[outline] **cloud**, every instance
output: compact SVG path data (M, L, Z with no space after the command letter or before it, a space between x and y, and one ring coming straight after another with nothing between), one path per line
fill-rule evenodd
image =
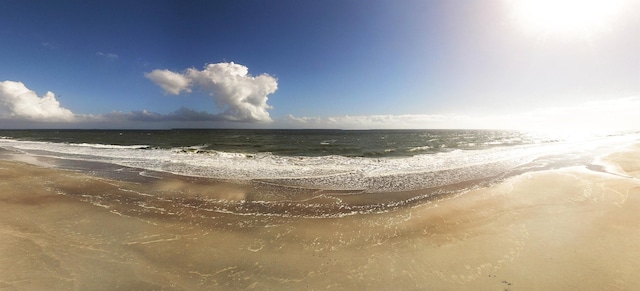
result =
M38 97L36 93L28 88L21 82L9 81L0 82L0 113L8 114L9 116L14 117L34 120L53 121L70 121L74 119L74 114L69 110L60 106L60 104L56 99L54 93L49 91L41 97Z
M640 129L640 97L628 97L622 98L593 101L577 104L573 106L542 108L517 115L506 115L501 118L513 127L542 131L573 131L577 132L596 131L607 131L611 129L626 130L633 130Z
M46 48L48 49L55 50L59 48L60 47L56 44L51 42L42 42L41 45Z
M193 85L215 95L213 99L226 109L218 115L182 107L170 113L159 113L146 110L126 112L117 111L103 114L76 114L61 106L52 91L40 96L20 82L10 81L0 82L0 126L16 128L34 127L125 128L210 127L285 128L390 129L505 129L528 130L565 134L575 134L629 130L640 130L640 97L633 97L591 101L563 107L550 107L506 114L490 115L432 114L334 116L324 117L302 117L289 114L270 123L231 123L227 121L259 121L272 120L266 110L271 107L266 104L268 94L273 93L277 88L276 79L266 74L255 77L250 76L246 67L232 63L209 65L202 70L189 69L182 73L176 73L166 70L157 70L147 74L148 78L159 80L154 82L167 86L167 92L178 94L190 90Z
M107 53L99 52L95 54L98 56L103 57L104 57L108 59L114 60L119 58L120 57L116 54L112 53Z
M189 122L212 121L221 121L228 120L223 116L209 113L202 111L197 111L183 107L168 114L164 114L153 112L147 110L126 112L117 111L101 115L98 117L108 120L131 121L154 122L181 121Z
M540 108L525 112L494 115L469 115L447 114L415 115L372 115L350 116L312 117L297 117L293 115L288 115L274 122L274 127L289 128L329 128L352 129L506 129L575 134L632 130L640 130L640 97L635 97L622 98L587 102L564 107Z
M351 116L347 115L343 116L319 117L298 117L290 114L276 121L277 126L288 128L329 128L352 129L416 129L437 128L441 129L454 128L459 128L464 125L469 118L464 116L456 115L441 115L437 114L427 115L371 115Z
M171 71L164 69L166 70L155 70L149 73L146 73L145 76L146 77L158 85L168 93L170 94L177 95L182 91L191 92L190 85L191 87L191 82L188 78L183 75L179 73L175 73Z
M212 96L218 108L223 110L223 114L215 115L231 121L252 122L268 122L272 121L268 111L272 107L267 104L268 96L277 90L277 79L267 74L253 76L248 73L248 68L243 65L232 63L219 63L206 65L202 71L192 68L188 69L181 73L174 72L167 70L155 70L144 75L170 94L177 95L183 92L191 92L191 88L195 86Z

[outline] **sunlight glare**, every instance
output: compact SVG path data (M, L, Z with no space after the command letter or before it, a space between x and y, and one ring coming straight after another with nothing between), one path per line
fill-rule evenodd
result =
M624 0L510 0L514 18L524 29L539 35L547 36L551 35L570 36L589 37L595 33L601 31L606 30L616 15L622 8Z

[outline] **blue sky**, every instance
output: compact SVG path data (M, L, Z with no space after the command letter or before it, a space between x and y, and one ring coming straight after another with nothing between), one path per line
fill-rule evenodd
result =
M0 82L4 81L0 99L0 127L93 127L160 128L190 126L205 127L320 127L344 128L523 127L542 127L561 122L582 126L596 115L619 119L615 126L637 122L631 109L640 109L640 6L633 0L581 1L567 0L565 7L557 4L563 1L534 1L548 6L537 7L525 0L431 1L344 1L251 1L2 1L0 12ZM230 70L248 70L239 80ZM54 97L40 105L50 90ZM165 89L181 89L174 95ZM205 68L209 64L223 64Z

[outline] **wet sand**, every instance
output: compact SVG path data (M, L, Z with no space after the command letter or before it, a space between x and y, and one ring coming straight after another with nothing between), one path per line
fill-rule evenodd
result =
M286 204L279 204L279 210L260 215L240 211L254 195L255 186L200 179L169 177L128 182L96 177L76 172L41 167L16 161L0 161L0 290L205 290L215 289L300 290L337 289L402 290L633 290L640 286L640 200L640 144L621 148L598 160L605 172L579 167L524 173L490 186L381 213L327 218L312 218L287 215ZM283 199L277 190L262 189L261 198ZM339 196L325 196L329 201Z

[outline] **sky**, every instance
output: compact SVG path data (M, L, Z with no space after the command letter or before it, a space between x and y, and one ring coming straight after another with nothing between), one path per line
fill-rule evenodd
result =
M632 0L365 0L348 0L126 1L51 1L1 0L0 5L0 128L168 128L183 127L234 128L332 128L355 129L392 128L483 128L587 130L604 129L632 129L640 127L640 31L640 1Z

